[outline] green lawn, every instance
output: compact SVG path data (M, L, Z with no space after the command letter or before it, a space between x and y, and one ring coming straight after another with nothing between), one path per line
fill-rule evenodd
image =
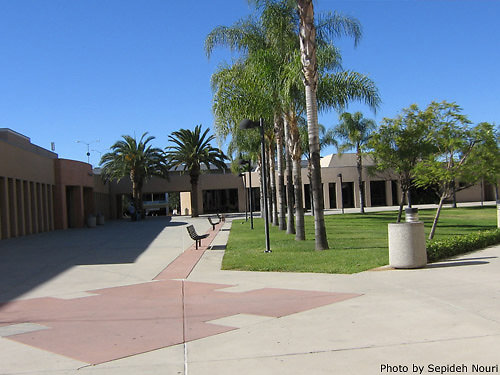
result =
M265 254L264 223L262 219L254 219L254 230L250 230L250 222L234 220L232 226L222 265L222 269L264 271L339 273L356 273L388 264L387 224L396 221L397 212L382 212L378 213L333 215L325 215L325 220L330 250L314 251L314 226L313 217L306 216L306 241L295 241L294 235L289 235L273 226L269 227L272 253ZM443 209L436 233L435 239L466 234L471 232L497 228L496 207ZM418 217L425 222L426 233L428 233L436 210L421 210Z

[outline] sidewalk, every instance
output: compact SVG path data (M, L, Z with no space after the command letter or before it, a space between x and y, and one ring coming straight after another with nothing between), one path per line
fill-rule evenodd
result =
M430 366L463 365L464 373L473 373L472 366L498 366L500 361L500 245L450 261L433 264L422 270L402 270L370 271L352 275L269 273L221 271L220 265L231 222L220 225L207 251L195 251L185 229L186 224L193 223L198 233L213 232L206 218L193 219L178 217L169 223L159 220L136 223L114 222L93 230L76 230L50 233L0 242L0 299L12 302L0 307L0 374L218 374L377 374L401 372L420 373L416 366L423 366L422 374L441 372ZM202 243L207 248L210 238Z

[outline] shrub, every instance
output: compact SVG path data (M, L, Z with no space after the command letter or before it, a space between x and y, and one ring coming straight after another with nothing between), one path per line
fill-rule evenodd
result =
M480 249L500 243L500 229L494 229L496 230L482 231L473 233L444 239L427 242L427 249L428 261L432 262Z

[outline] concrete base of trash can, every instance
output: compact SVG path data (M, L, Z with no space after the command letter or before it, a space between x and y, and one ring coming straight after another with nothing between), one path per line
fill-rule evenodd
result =
M500 228L500 200L499 200L496 202L497 206L497 227Z
M388 225L389 245L389 261L391 267L398 268L419 268L424 267L427 263L426 241L423 222L406 222L402 223L392 223Z
M87 226L90 228L96 227L96 217L92 215L91 215L87 217Z

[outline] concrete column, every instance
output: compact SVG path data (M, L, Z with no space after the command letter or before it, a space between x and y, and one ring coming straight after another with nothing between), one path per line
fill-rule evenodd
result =
M353 182L354 200L354 206L355 208L359 208L360 206L360 200L359 187L357 181L357 180Z
M7 182L8 191L9 217L11 231L10 233L11 237L17 237L18 235L17 204L16 180L8 177L8 184Z
M53 190L53 196L54 198L53 205L54 225L55 229L67 229L69 224L67 205L66 186L61 184L56 184Z
M82 186L74 186L73 191L72 204L74 212L74 225L76 228L80 228L84 226L85 221L84 212L84 205L83 190Z
M330 205L330 198L329 183L324 183L322 184L323 188L323 198L324 208L327 209L331 208Z
M33 182L30 182L30 190L32 206L32 227L33 233L38 233L40 232L40 228L38 220L38 198L37 187L37 183Z
M33 233L32 224L32 207L30 182L28 181L23 181L23 189L24 211L24 217L26 234L31 234Z
M10 223L10 212L8 201L9 203L8 192L8 179L5 177L0 177L0 239L7 239L11 237L10 232L11 228Z
M17 219L18 235L23 237L26 233L25 226L25 221L24 196L23 181L15 179L14 181L16 193L16 203Z
M47 184L43 184L42 193L43 191L43 198L44 218L44 230L46 231L50 231L50 218L49 197L49 185Z
M372 206L371 199L371 183L369 179L368 179L363 182L365 190L365 203L366 207L370 207Z
M37 223L39 233L44 231L43 216L43 203L42 188L41 183L36 183L36 187L37 207Z
M54 186L52 185L47 185L48 191L48 205L49 225L49 230L52 231L54 230Z
M342 191L342 187L339 180L339 182L335 184L336 194L336 204L338 209L342 209L342 205L343 205L342 201L343 197Z
M387 206L391 206L395 205L392 198L392 182L390 179L389 181L385 181L385 188L386 204Z

